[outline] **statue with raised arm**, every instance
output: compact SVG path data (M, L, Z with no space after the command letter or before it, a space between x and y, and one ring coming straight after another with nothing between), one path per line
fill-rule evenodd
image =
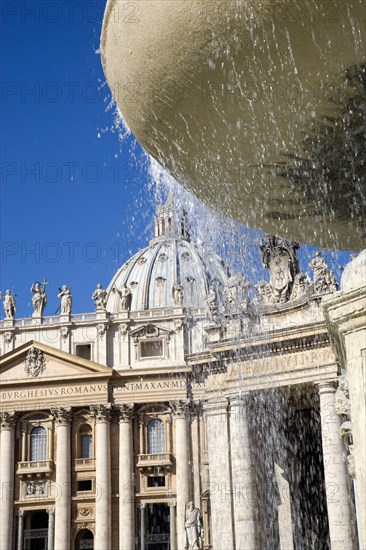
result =
M204 532L201 511L197 508L195 508L193 502L189 502L188 506L186 510L185 525L186 542L185 543L185 550L200 550L201 546L200 541L203 537Z
M225 286L224 291L224 300L227 311L232 312L238 311L242 309L246 309L247 304L248 296L249 281L245 278L243 274L231 275Z
M132 294L131 290L127 287L126 283L122 283L122 285L120 289L119 289L115 287L113 288L113 292L117 292L120 298L119 309L119 311L131 311Z
M10 290L6 290L5 296L3 296L4 301L3 305L6 317L6 319L12 320L14 318L16 310L16 302L14 296L11 292Z
M319 294L330 293L335 292L338 288L338 284L333 272L329 268L324 258L322 258L321 253L317 252L315 257L311 261L309 265L314 272L314 291Z
M91 298L94 300L95 307L97 312L105 312L106 310L107 297L107 293L105 289L103 289L102 285L98 284L96 289L93 293Z
M183 304L183 298L184 294L183 287L181 284L178 283L173 286L173 297L174 305L178 306L182 306Z
M33 294L32 300L33 308L34 308L33 317L42 317L44 309L47 303L47 296L44 287L45 283L36 282L32 284L32 286L30 290Z
M71 314L72 308L72 296L71 289L70 289L65 285L63 285L59 292L58 297L61 301L60 308L61 306L61 315L70 314Z

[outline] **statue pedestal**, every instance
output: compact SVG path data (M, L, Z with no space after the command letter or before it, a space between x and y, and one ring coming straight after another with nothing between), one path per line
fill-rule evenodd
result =
M60 314L59 319L60 317L60 323L69 323L70 321L70 319L71 315L69 314Z
M40 315L34 315L33 314L32 319L33 324L39 325L43 323L42 322L43 317Z
M109 313L105 311L97 311L96 314L96 319L99 321L107 320L109 317Z
M127 311L122 311L118 312L117 316L118 320L125 320L129 319L130 315L130 312L126 310Z
M4 319L3 322L3 327L7 329L9 329L13 328L15 324L15 320L13 319Z
M207 335L207 342L215 342L221 339L222 337L222 326L213 322L211 322L204 327L204 329Z

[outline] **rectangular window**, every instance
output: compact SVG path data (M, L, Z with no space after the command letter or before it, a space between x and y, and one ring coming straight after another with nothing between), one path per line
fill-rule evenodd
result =
M151 476L153 477L148 477L148 487L152 487L150 488L157 487L164 487L165 485L165 477L163 476Z
M77 491L92 491L92 480L81 480L77 482Z
M150 341L141 341L140 344L140 356L141 358L145 358L162 357L163 355L163 344L162 340L154 340Z
M91 344L86 344L84 345L76 345L76 355L79 357L86 359L91 360Z

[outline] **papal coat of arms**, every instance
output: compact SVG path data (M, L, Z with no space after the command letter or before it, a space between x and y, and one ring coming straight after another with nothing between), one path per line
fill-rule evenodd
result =
M25 370L28 376L36 377L40 375L44 370L46 366L46 359L45 359L42 351L34 347L31 347L27 354L25 362Z

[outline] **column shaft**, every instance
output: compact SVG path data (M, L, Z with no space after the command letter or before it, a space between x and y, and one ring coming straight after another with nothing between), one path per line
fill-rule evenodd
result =
M211 523L212 527L211 542L213 550L234 549L233 519L231 477L230 473L229 450L229 438L227 401L205 404L209 466L210 491L211 511Z
M110 437L109 408L100 406L97 411L96 420L96 495L97 493L95 509L96 521L95 547L99 550L111 550L111 475L110 452Z
M48 545L47 550L54 550L54 536L55 516L55 512L53 508L50 508L48 511L49 518L48 529Z
M255 522L256 496L251 455L251 444L249 435L246 405L244 401L234 399L230 404L230 446L232 486L235 539L235 547L239 549L244 548L248 550L255 550L259 544L256 537Z
M145 550L145 503L141 503L140 506L140 550Z
M338 416L335 412L335 386L331 383L319 384L320 406L322 435L323 457L325 481L331 550L353 550L357 547L354 537L354 529L352 518L348 473L343 454L342 442L339 435L340 420Z
M176 447L175 451L176 455L176 482L177 504L177 546L178 550L185 550L185 527L184 529L186 509L190 498L190 479L189 456L188 418L188 404L185 402L174 403L175 417L175 439Z
M174 503L169 503L170 511L170 550L177 550L177 542L176 523L176 504Z
M71 463L70 440L70 418L71 410L67 409L58 409L52 411L55 417L56 425L56 489L55 512L55 524L54 547L58 550L70 550L71 526Z
M23 550L23 540L24 520L24 511L22 510L18 510L18 526L17 545L17 550Z
M135 498L134 475L133 450L132 417L132 411L127 406L120 409L119 442L119 537L119 547L128 550L134 550L135 546Z
M3 413L1 417L1 445L0 478L1 484L0 513L1 524L0 535L0 549L9 549L13 547L12 541L13 537L13 524L14 476L14 435L15 415L7 413Z

